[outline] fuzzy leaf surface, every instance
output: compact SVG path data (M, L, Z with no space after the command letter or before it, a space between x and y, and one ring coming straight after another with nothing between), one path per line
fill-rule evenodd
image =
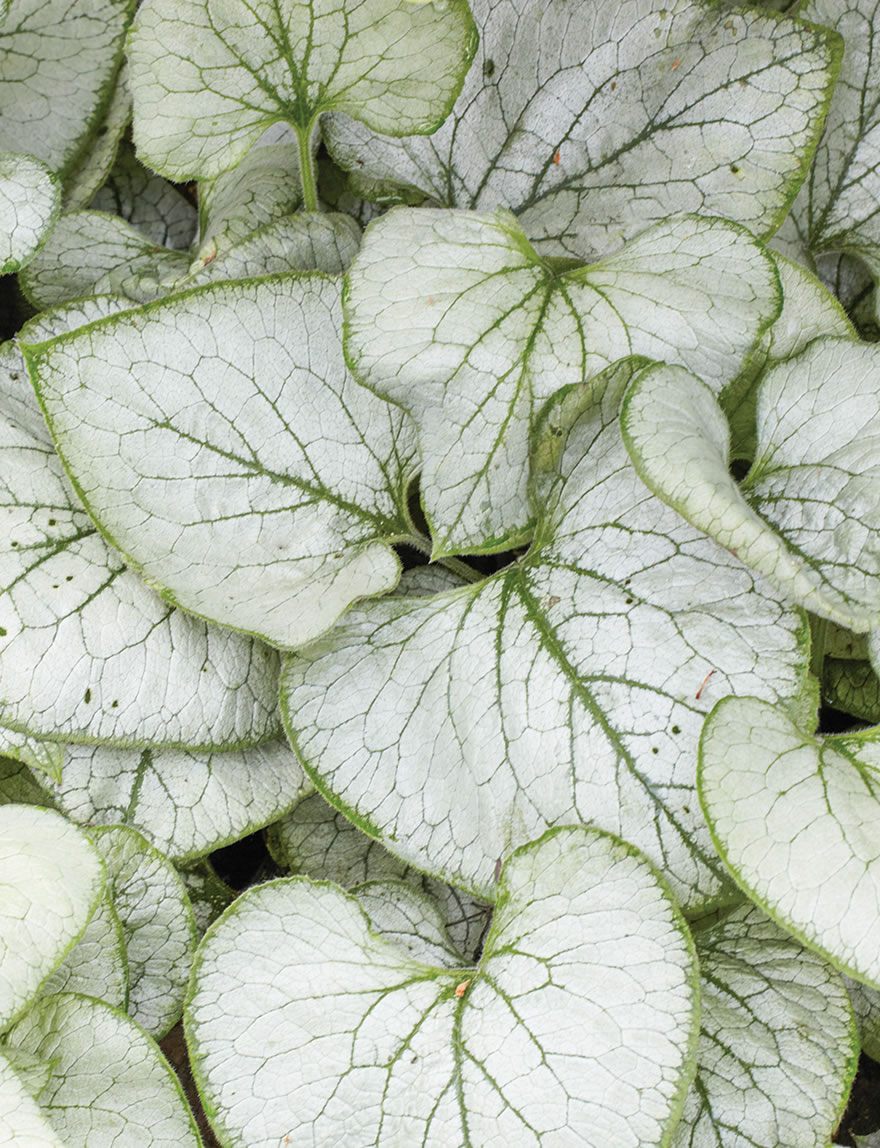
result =
M527 555L484 581L428 598L389 598L354 609L325 638L285 660L282 672L282 711L289 737L321 792L388 848L424 871L459 885L484 900L494 900L496 862L552 824L590 822L628 839L661 866L684 903L699 904L719 896L725 884L695 801L696 744L704 715L724 693L757 694L773 701L800 696L805 654L803 622L742 564L650 495L629 464L616 420L621 394L643 359L618 366L564 395L546 416L544 445L538 451L549 478L535 542Z
M33 256L48 234L60 210L60 187L55 176L45 164L26 155L0 154L0 274L15 272Z
M472 971L425 964L379 937L355 898L330 885L292 878L250 889L208 932L196 960L186 1027L198 1084L227 1146L263 1148L290 1141L479 1145L508 1142L524 1148L551 1143L641 1148L666 1143L690 1077L697 1026L697 979L691 941L664 886L635 850L604 834L579 827L554 831L516 852L502 873L496 915L481 960Z
M661 8L652 0L632 0L624 5L589 0L573 5L557 0L476 0L472 7L481 38L478 53L453 112L438 131L425 139L386 140L342 116L327 117L323 133L338 163L364 177L406 185L443 205L482 210L511 209L540 253L591 259L615 249L650 224L686 211L741 221L757 235L772 234L796 193L821 126L843 46L835 33L753 9L737 11L692 0L674 0Z
M617 253L592 266L559 271L540 258L509 214L399 209L372 224L348 276L345 300L347 356L359 381L409 410L420 430L423 505L434 536L434 555L507 549L528 524L530 513L527 494L529 437L535 412L559 388L585 380L630 353L681 363L721 388L742 371L753 349L782 306L777 274L771 259L747 232L726 221L689 218L652 227Z
M340 284L327 276L303 274L220 285L175 298L117 321L114 317L31 352L37 386L61 454L74 475L78 491L108 537L168 599L203 617L261 636L280 646L295 646L315 638L357 599L390 590L399 578L400 564L388 543L407 533L404 493L413 469L412 432L402 413L355 383L342 359Z
M474 26L465 0L416 5L392 0L233 0L209 10L200 0L149 0L140 6L128 47L135 104L134 139L144 161L172 179L210 178L235 165L270 125L283 119L308 135L319 114L332 110L344 111L383 133L399 135L433 131L444 120L460 89L475 47Z

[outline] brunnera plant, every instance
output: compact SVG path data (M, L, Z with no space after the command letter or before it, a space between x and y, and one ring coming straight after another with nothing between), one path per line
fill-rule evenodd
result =
M197 1146L201 1133L158 1044L181 1018L201 1106L222 1146L567 1146L828 1148L844 1109L860 1052L880 1054L880 549L880 368L872 276L880 269L876 151L880 17L875 0L745 5L694 0L426 0L143 0L9 0L0 25L0 208L3 272L17 272L0 370L0 1121L10 1144ZM263 830L268 853L257 880L239 896L217 873L216 851Z

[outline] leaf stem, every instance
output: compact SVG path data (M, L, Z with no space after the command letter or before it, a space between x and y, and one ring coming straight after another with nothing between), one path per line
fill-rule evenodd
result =
M318 204L317 189L312 154L311 142L315 127L314 119L305 129L296 124L295 129L298 142L300 175L303 194L303 204L304 210L313 212L318 210Z
M451 556L445 556L436 560L436 563L455 573L471 584L484 580L485 575L471 567L468 563L457 557ZM411 533L401 537L398 541L412 548L429 557L432 549L430 539L414 528L412 528Z

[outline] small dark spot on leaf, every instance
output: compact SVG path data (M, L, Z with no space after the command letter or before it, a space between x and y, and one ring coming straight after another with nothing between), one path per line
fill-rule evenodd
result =
M90 688L86 688L84 696L84 700L87 705L91 702L91 692Z
M65 580L68 582L72 581L74 577L73 575L68 575Z
M616 89L617 85L617 81L612 81L610 87L612 91Z
M495 70L495 65L493 59L486 59L483 64L483 75L488 78L494 74Z
M17 381L20 377L19 373L17 372L10 372L10 378L15 381Z
M5 627L0 627L0 636L6 636L8 632Z
M681 731L679 726L677 725L673 725L672 730L671 732L675 735L679 734Z
M629 605L633 603L634 599L628 596L625 600L625 604Z
M738 165L732 163L730 166L731 173L735 174L739 174L740 169Z
M690 814L690 807L686 805L684 806L683 807L683 812L686 814Z
M656 747L652 747L652 754L657 755L659 752L659 748L655 746Z
M54 517L48 519L48 526L52 526L56 525L57 521Z
M114 699L111 704L112 709L113 708L118 708L119 704L119 703L118 699Z
M13 548L17 548L20 544L16 541L11 541L10 546Z

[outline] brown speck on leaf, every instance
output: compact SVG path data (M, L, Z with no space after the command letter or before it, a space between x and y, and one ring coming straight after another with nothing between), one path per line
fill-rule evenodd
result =
M432 296L428 296L427 301L429 305L433 305L434 301L434 297Z
M458 999L462 998L471 982L469 978L455 987L455 994Z
M542 607L545 611L556 605L560 600L560 596L552 595L542 601Z
M502 868L502 860L500 857L496 860L494 874L494 879L496 885L499 881Z
M555 153L553 161L555 165L560 165L560 151L558 148Z
M671 70L675 70L679 67L681 63L680 59L676 60L675 60L671 66Z

